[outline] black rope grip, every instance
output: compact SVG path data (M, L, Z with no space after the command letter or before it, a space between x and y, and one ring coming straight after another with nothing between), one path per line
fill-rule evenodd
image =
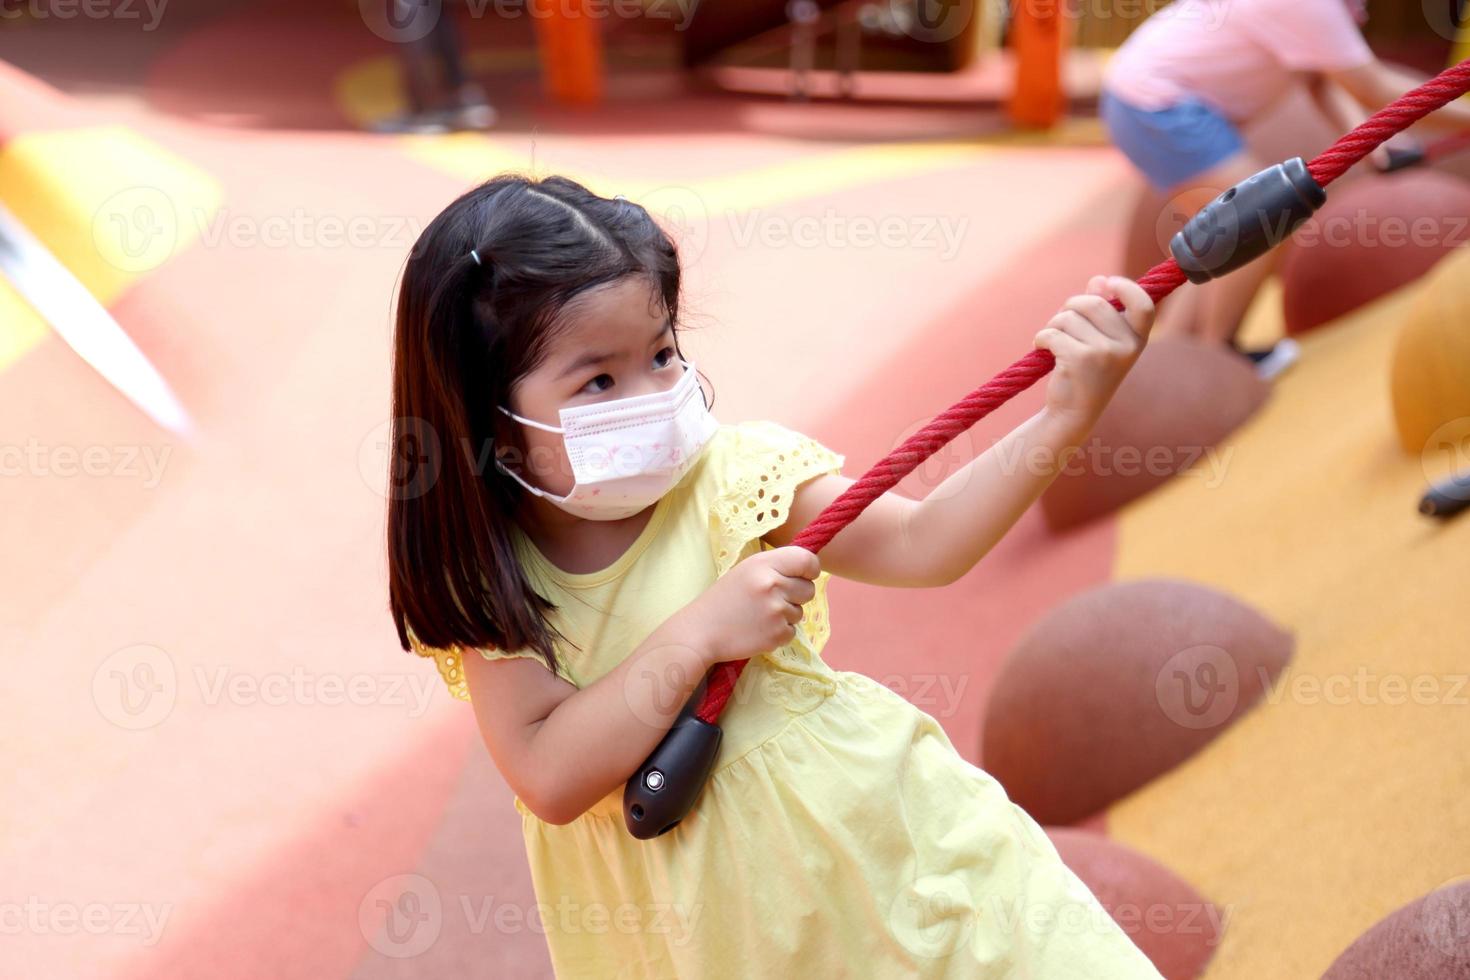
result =
M668 732L640 767L626 782L623 797L623 812L626 827L634 838L644 840L659 836L674 828L690 811L703 788L717 756L722 736L721 728L697 718L694 713L702 701L707 685L707 675L694 691Z
M1191 282L1201 283L1224 275L1256 259L1283 241L1326 201L1326 192L1310 174L1304 161L1299 157L1266 169L1241 182L1205 206L1173 237L1170 248L1175 260Z

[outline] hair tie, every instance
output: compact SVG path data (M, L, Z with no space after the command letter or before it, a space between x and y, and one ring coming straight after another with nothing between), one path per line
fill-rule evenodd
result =
M475 262L477 266L483 266L483 263L477 250L472 248L469 253Z

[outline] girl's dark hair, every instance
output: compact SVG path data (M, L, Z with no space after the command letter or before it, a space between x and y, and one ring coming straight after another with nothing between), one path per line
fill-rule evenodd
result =
M424 647L531 649L557 670L549 613L558 607L533 590L512 549L511 526L523 488L493 466L497 405L508 405L512 387L546 358L549 342L564 325L563 308L580 293L633 276L644 276L674 325L676 350L679 325L680 270L675 244L643 207L631 202L600 197L572 179L501 174L461 195L422 231L403 272L396 312L387 543L390 608L403 649L412 649L411 637ZM525 458L520 432L503 427L520 453Z

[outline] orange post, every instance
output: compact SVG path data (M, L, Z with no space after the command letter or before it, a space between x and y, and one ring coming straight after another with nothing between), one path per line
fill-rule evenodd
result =
M1009 118L1017 127L1050 128L1060 119L1064 106L1061 76L1062 57L1065 44L1066 17L1061 5L1066 0L1020 0L1015 4L1011 28L1011 40L1015 65L1015 85L1008 107Z
M591 105L601 103L604 94L603 63L599 20L590 14L588 0L532 0L530 6L537 33L544 89L552 99L561 103Z

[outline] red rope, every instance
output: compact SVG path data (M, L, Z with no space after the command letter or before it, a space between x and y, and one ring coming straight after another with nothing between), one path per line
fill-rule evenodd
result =
M1441 73L1377 112L1313 160L1307 167L1320 186L1325 187L1391 137L1403 131L1429 114L1470 91L1470 59Z
M950 440L1049 373L1056 362L1049 351L1035 349L938 416L876 464L825 509L793 539L792 544L818 553L840 530L848 525L869 505ZM1324 188L1392 136L1470 90L1470 59L1431 79L1373 115L1309 163L1309 172ZM720 662L711 673L704 697L695 713L702 720L714 724L727 703L747 660ZM1151 269L1137 281L1157 304L1187 279L1172 257Z

